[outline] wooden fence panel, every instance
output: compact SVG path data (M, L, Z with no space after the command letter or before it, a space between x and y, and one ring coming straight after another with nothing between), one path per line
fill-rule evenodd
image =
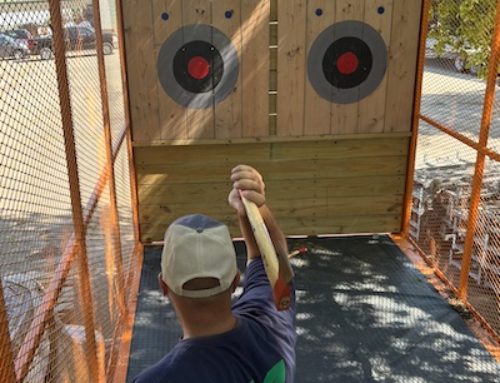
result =
M239 163L248 163L261 171L267 183L267 197L272 208L287 234L320 234L344 232L375 232L398 231L404 190L408 137L395 138L332 140L242 144L141 147L136 149L139 188L141 232L143 241L160 240L168 224L179 215L198 212L211 215L230 225L233 235L239 235L233 212L227 205L227 195L231 187L229 176L231 169ZM302 225L302 232L294 231Z

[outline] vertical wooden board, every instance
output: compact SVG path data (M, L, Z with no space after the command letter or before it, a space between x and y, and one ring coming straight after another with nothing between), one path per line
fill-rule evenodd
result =
M172 33L182 26L182 0L152 0L152 15L154 31L154 37L155 47L161 46ZM166 21L164 17L164 16L166 16Z
M330 133L331 117L331 111L332 103L319 96L312 86L308 78L307 69L310 49L316 39L323 31L334 23L335 17L335 1L313 0L309 0L307 6L306 29L306 39L307 45L305 66L306 64L305 101L305 135L321 135ZM322 11L321 15L315 14L318 9Z
M332 103L332 117L331 134L351 134L356 133L357 129L359 108L359 103L343 104ZM364 0L336 0L336 13L335 22L337 23L342 21L351 20L363 21L364 17Z
M270 5L270 20L273 21L277 21L278 16L277 13L277 4L278 0L271 0L269 1Z
M188 139L209 139L215 137L214 126L214 109L213 106L210 108L202 109L186 108L186 120L188 135ZM212 2L205 0L183 0L182 5L183 25L201 24L212 25Z
M127 67L133 134L133 138L136 142L156 140L160 138L160 132L158 128L158 106L157 89L159 85L156 72L156 62L154 54L154 36L151 4L138 0L128 0L123 2L124 21Z
M306 43L305 39L306 31L306 0L278 0L278 77L277 136L299 136L304 134L304 102L306 71Z
M264 137L269 136L269 98L268 94L269 86L269 28L270 4L268 0L241 0L241 26L242 48L241 66L242 112L243 137Z
M422 0L399 0L394 3L392 27L392 33L389 60L389 67L388 78L385 126L384 131L389 132L410 131L412 118L417 62L422 3Z
M383 80L375 91L359 103L359 119L357 132L362 133L378 133L384 131L386 107L387 76L388 68ZM393 5L393 0L380 0L376 1L370 0L365 0L364 22L372 27L380 33L386 44L388 56L391 38L392 17ZM383 7L383 13L379 12L380 7Z
M185 108L169 97L159 82L157 88L158 92L159 124L160 136L162 140L188 139L185 115ZM155 48L154 55L156 61L161 46L168 38L173 33L183 26L182 21L182 7L181 0L175 0L171 1L165 0L153 0L152 4L153 10ZM168 15L168 19L164 20L162 16L164 13Z
M215 138L233 138L242 136L242 120L241 116L242 112L241 89L241 66L240 68L238 78L232 93L223 101L215 105L214 113L215 115ZM241 63L241 33L240 24L241 15L240 0L227 0L223 1L216 1L212 2L212 16L213 26L225 34L231 41L238 54L238 59ZM230 17L226 17L226 12L232 12Z

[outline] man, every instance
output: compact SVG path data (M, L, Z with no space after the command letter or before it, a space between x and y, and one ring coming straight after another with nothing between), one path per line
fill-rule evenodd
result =
M159 282L164 295L169 297L183 331L183 337L165 357L136 377L134 382L203 383L288 383L294 382L295 356L295 294L294 290L291 307L285 311L277 311L273 301L272 292L239 192L259 207L277 252L282 257L287 259L287 247L285 238L266 205L264 182L260 174L251 166L239 165L230 172L233 186L228 198L230 206L235 209L247 249L247 267L242 295L231 306L231 293L235 291L240 277L236 264L235 251L227 227L221 223L203 215L193 215L180 218L171 224L165 235L165 245L163 249Z

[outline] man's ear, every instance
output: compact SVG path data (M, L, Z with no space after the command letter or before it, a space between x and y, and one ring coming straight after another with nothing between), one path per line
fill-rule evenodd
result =
M231 292L234 293L234 292L238 286L240 281L240 272L238 271L231 285Z
M160 289L162 292L164 296L168 296L169 290L168 286L164 281L162 277L162 273L160 272L158 275L158 281Z

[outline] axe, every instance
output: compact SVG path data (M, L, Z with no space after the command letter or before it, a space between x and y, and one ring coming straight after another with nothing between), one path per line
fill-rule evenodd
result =
M244 197L240 190L240 196L244 206L248 218L257 244L261 254L267 276L272 287L273 297L277 310L287 310L291 304L291 293L290 282L293 277L293 271L288 261L288 256L285 254L278 254L270 237L269 232L261 215L259 209L255 204Z

